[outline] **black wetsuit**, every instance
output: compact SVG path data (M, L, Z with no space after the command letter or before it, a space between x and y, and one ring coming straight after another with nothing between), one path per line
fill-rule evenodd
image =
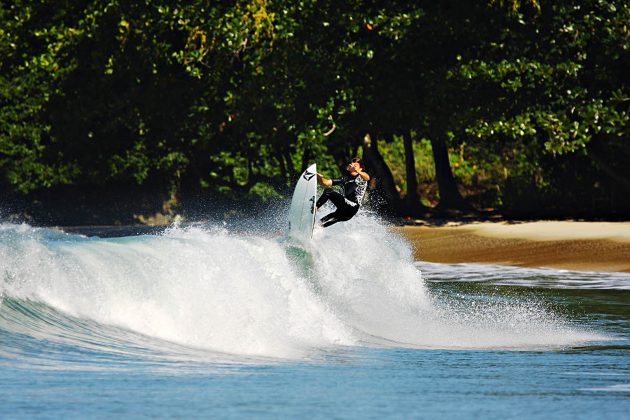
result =
M318 209L329 200L335 205L336 209L335 211L323 217L321 221L323 227L327 227L337 222L350 220L358 211L367 187L367 182L359 175L355 176L345 175L341 178L332 180L332 186L341 185L343 189L343 195L331 188L326 188L316 203Z

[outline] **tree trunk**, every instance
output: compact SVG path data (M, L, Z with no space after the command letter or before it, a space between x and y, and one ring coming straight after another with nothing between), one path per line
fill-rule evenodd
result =
M408 135L403 137L404 142L405 160L406 177L407 189L406 204L409 209L419 198L417 192L417 180L415 170L415 159L413 149L413 141L410 135Z
M438 186L440 197L438 208L442 210L460 210L464 211L471 210L470 206L462 197L458 189L451 169L445 140L440 136L432 135L431 142Z
M368 169L368 173L372 176L371 189L376 197L376 200L371 200L376 209L390 213L400 214L401 208L401 201L391 171L378 149L376 140L372 140L372 136L368 133L366 133L363 140L363 160ZM378 206L383 203L386 206ZM381 203L379 201L385 201Z

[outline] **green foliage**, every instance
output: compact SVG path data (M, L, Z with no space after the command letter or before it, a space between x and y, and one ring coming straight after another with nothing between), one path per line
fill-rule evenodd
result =
M579 178L588 184L578 188L589 188L606 173L618 182L627 177L622 174L618 162L626 152L622 152L629 139L630 116L628 79L629 35L630 7L623 1L598 1L549 4L542 3L534 14L526 14L517 8L481 48L457 56L458 64L448 72L448 81L458 88L462 94L457 101L464 105L453 126L457 138L471 141L499 156L507 174L505 183L498 183L499 188L510 188L512 197L517 196L515 184L529 185L522 194L555 195L566 202L577 198L569 198ZM575 178L569 188L559 188L557 168L560 161L568 172L590 172L592 176ZM602 146L607 148L605 160L612 162L607 171L594 160L602 151ZM564 155L576 155L568 159L555 158ZM580 156L592 156L593 160L585 160Z
M572 188L590 192L617 210L625 205L606 199L630 188L626 162L630 155L630 89L627 78L630 59L630 6L622 0L597 0L558 2L521 1L457 2L340 2L246 0L224 3L204 0L129 2L119 0L47 3L19 0L0 5L0 189L24 193L58 185L161 185L172 191L199 189L235 198L255 196L267 200L287 192L300 170L315 160L323 173L339 175L339 164L359 152L362 137L368 131L381 141L379 146L401 191L405 195L403 136L412 136L419 188L425 204L433 205L439 200L431 143L445 144L450 166L466 197L480 207L518 208L526 203L542 207L556 200L569 208L584 198Z

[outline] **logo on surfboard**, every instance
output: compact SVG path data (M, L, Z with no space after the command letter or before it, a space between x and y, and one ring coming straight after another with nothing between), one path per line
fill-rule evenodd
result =
M306 181L310 181L316 174L314 173L308 172L310 171L306 171L303 173L303 177Z

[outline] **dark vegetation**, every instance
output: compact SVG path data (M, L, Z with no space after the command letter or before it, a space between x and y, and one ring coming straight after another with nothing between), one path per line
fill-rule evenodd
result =
M362 155L373 177L373 205L386 213L407 216L466 214L493 210L516 217L590 217L623 218L630 215L630 4L625 0L507 1L270 1L51 1L18 0L0 3L0 193L4 213L28 215L45 224L158 222L152 215L228 213L288 195L298 173L315 160L323 173L336 175L340 164L353 155Z

